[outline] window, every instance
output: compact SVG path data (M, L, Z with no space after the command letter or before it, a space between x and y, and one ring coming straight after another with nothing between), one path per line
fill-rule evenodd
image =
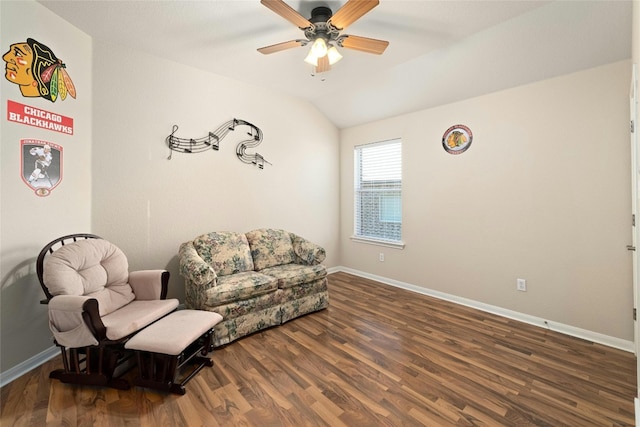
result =
M396 246L402 246L402 200L401 196L402 178L402 157L400 140L393 140L384 142L355 146L354 151L355 188L354 193L354 239L374 242Z

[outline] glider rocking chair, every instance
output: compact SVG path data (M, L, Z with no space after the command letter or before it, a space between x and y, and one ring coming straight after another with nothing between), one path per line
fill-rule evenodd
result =
M128 339L147 326L175 310L179 303L177 299L166 299L169 276L169 272L162 270L146 270L129 272L127 258L121 250L111 243L93 234L74 234L55 239L43 248L36 261L37 275L46 297L41 303L48 304L49 324L56 345L61 348L63 368L51 372L50 377L65 383L104 386L120 389L129 389L130 383L121 376L126 372L127 365L132 365L131 352L123 348Z

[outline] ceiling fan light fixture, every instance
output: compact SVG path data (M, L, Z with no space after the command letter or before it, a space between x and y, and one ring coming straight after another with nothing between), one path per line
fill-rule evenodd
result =
M327 53L328 58L330 66L331 65L333 65L342 59L343 57L339 52L336 47L332 45L328 50Z
M328 49L327 44L324 38L322 37L317 37L313 43L311 48L311 52L313 53L316 58L324 57L327 53Z
M318 64L318 57L315 56L313 50L310 50L304 61L305 62L316 67Z

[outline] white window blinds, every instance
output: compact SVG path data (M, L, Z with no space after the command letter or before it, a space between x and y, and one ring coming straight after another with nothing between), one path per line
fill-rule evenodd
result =
M354 210L354 231L355 237L381 241L400 242L402 235L402 201L401 197L402 179L402 156L400 139L358 146L354 148L355 169Z

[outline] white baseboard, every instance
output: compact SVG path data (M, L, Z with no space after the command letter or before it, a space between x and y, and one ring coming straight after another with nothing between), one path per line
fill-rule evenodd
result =
M0 373L0 388L3 387L26 373L48 361L60 354L59 347L53 346L5 371Z
M422 294L463 305L483 311L551 330L575 337L633 353L635 352L634 343L629 341L591 331L560 323L549 321L545 319L495 306L445 293L384 277L375 275L345 267L339 266L328 269L328 273L344 272Z

